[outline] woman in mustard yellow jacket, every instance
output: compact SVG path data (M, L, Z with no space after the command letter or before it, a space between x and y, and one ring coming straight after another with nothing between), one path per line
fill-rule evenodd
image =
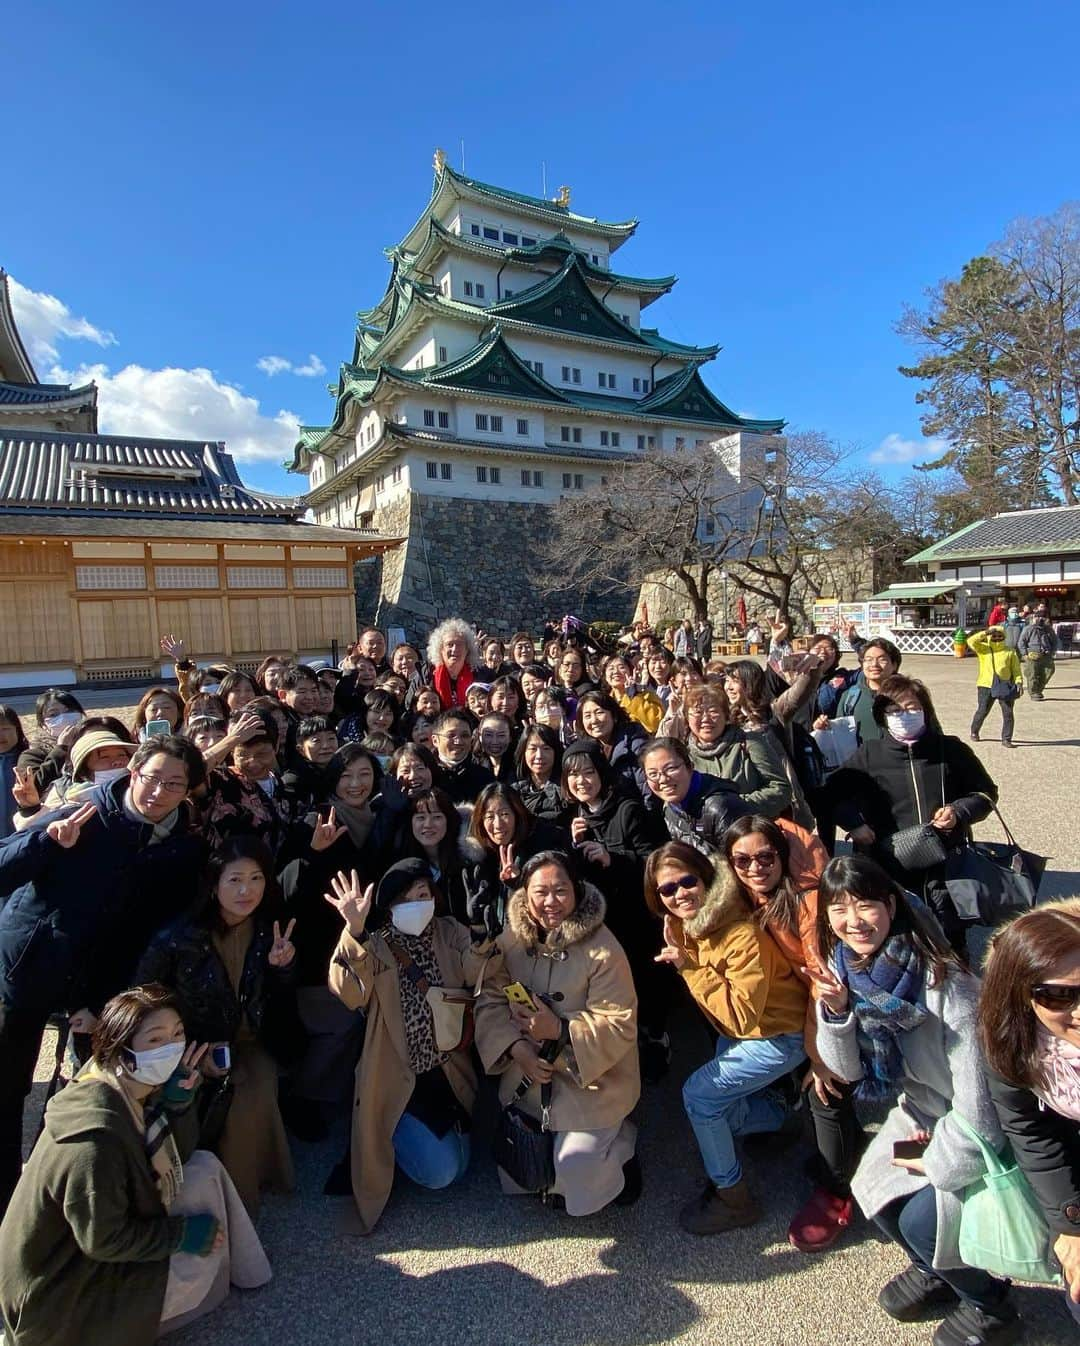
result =
M1006 647L1004 627L992 626L987 631L974 633L968 640L968 647L978 656L977 706L971 725L970 736L973 741L979 741L980 731L996 699L1000 705L1002 713L1002 744L1011 748L1014 729L1014 704L1023 691L1023 670L1016 650ZM1012 694L995 696L995 682L1001 690L1001 683L1011 684Z
M652 912L663 917L665 946L658 958L678 968L696 1003L719 1034L714 1057L690 1076L683 1088L683 1102L709 1177L702 1194L680 1211L680 1225L688 1232L702 1235L722 1232L757 1222L760 1212L747 1187L735 1147L734 1136L789 1129L791 1110L778 1083L804 1062L804 1028L808 991L771 936L755 920L740 885L731 881L729 871L718 872L703 854L682 842L672 842L653 852L646 865L645 898Z

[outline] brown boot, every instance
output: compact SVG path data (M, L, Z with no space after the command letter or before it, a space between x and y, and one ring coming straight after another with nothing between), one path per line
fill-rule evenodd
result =
M682 1208L679 1214L679 1222L684 1231L697 1235L709 1235L751 1225L757 1222L761 1213L744 1177L732 1187L718 1189L711 1181L706 1184L700 1196Z

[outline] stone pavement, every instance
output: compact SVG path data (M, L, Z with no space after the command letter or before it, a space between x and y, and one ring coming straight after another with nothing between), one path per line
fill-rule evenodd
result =
M817 1259L801 1255L785 1242L788 1219L810 1190L801 1170L811 1141L785 1153L749 1158L746 1171L768 1214L758 1226L708 1240L694 1239L678 1230L676 1211L699 1188L703 1175L678 1093L682 1079L708 1056L708 1041L699 1021L687 1011L676 1026L674 1068L664 1085L647 1089L638 1114L645 1192L636 1206L577 1221L528 1199L501 1196L490 1156L491 1097L488 1093L474 1138L474 1160L464 1183L443 1193L422 1192L401 1177L376 1233L361 1238L350 1220L351 1202L321 1196L322 1182L340 1151L341 1138L315 1146L296 1143L297 1194L266 1199L258 1225L276 1273L273 1283L258 1292L236 1292L217 1313L170 1338L178 1346L251 1346L271 1339L290 1346L336 1346L358 1342L474 1346L631 1346L670 1342L716 1346L856 1345L914 1346L931 1340L933 1324L897 1325L876 1307L876 1291L906 1260L861 1220L835 1250ZM997 724L988 720L978 752L1001 789L1001 808L1023 845L1051 856L1042 895L1080 894L1080 661L1060 663L1041 706L1022 698L1017 709L1017 750L1007 751L996 742ZM924 657L905 660L905 670L929 682L945 728L965 737L974 701L975 661ZM1023 1288L1016 1292L1031 1346L1070 1342L1077 1336L1056 1292ZM30 1135L45 1085L38 1084L28 1123ZM979 834L998 837L997 823L986 823ZM38 1078L48 1078L46 1043Z

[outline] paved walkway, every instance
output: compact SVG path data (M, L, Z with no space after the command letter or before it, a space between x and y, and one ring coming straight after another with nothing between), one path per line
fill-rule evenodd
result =
M802 1256L786 1243L786 1223L809 1190L801 1171L810 1143L785 1154L748 1160L748 1175L769 1213L759 1226L703 1241L680 1232L675 1212L703 1181L695 1146L680 1105L680 1081L707 1057L708 1043L699 1023L690 1014L678 1025L674 1069L664 1085L647 1091L639 1114L645 1190L637 1206L577 1221L527 1200L501 1197L489 1154L490 1104L474 1138L474 1162L463 1184L444 1193L423 1193L401 1178L376 1234L360 1238L351 1223L349 1201L322 1197L322 1183L339 1150L337 1144L296 1145L298 1190L291 1198L267 1198L258 1222L276 1277L260 1292L234 1293L219 1312L170 1339L180 1346L247 1346L273 1339L291 1346L332 1346L371 1341L383 1346L458 1343L462 1346L607 1346L670 1342L716 1346L775 1346L793 1344L910 1346L931 1341L932 1325L896 1325L876 1307L876 1290L905 1263L899 1252L860 1223L834 1251L817 1259ZM1061 665L1042 705L1019 702L1015 751L986 740L977 750L1001 788L1003 812L1026 847L1051 855L1043 895L1080 894L1080 840L1076 823L1080 791L1080 662ZM905 670L928 680L947 730L965 735L974 698L975 661L923 657L905 661ZM1032 1346L1077 1339L1057 1295L1041 1289L1017 1291Z

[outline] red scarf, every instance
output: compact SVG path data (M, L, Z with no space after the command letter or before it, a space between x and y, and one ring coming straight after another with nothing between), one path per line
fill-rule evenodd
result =
M440 663L435 670L433 682L443 709L466 707L466 692L475 679L473 672L466 664L462 669L456 680L452 680L446 665Z

